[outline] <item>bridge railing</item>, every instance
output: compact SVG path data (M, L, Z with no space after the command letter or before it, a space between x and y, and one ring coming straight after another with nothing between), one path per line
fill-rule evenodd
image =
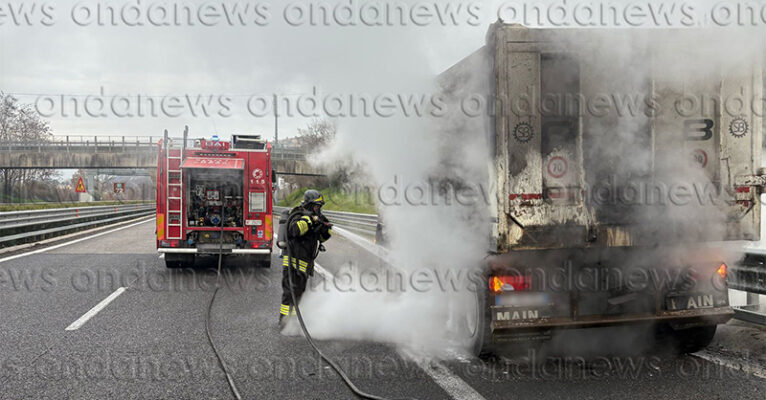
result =
M49 140L33 141L10 141L0 140L0 151L17 152L47 152L52 151L69 152L108 153L157 151L156 147L162 136L107 136L97 135L93 136L71 135L54 135ZM300 148L292 147L274 146L272 152L272 159L279 160L306 160L306 152ZM188 138L186 147L196 147L198 139ZM178 144L182 139L173 138L172 140Z
M55 151L78 152L114 152L139 151L156 151L156 145L160 138L159 136L76 136L65 135L67 136L56 135L47 140L35 141L0 141L0 151L33 151L38 152Z

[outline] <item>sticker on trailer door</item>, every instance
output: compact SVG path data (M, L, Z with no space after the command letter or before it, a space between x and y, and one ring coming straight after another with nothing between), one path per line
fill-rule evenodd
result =
M684 120L684 128L685 136L687 141L705 141L711 139L713 136L714 121L710 119L693 119L693 120Z
M560 156L555 156L551 157L547 164L547 173L553 178L560 178L567 174L568 166L566 159Z
M747 122L743 116L738 116L731 121L729 125L729 130L732 135L737 138L741 138L747 134L749 127Z
M708 162L708 156L706 152L704 150L700 149L696 149L693 153L693 162L701 168L705 168L707 166Z
M529 123L525 122L520 122L513 128L513 135L516 140L521 143L525 143L530 141L534 136L534 128Z

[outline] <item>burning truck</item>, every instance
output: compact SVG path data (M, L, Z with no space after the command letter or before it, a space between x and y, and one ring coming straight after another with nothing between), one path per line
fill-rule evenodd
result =
M497 190L488 209L490 253L486 258L473 312L465 313L475 352L484 353L513 342L542 343L558 330L635 324L652 327L656 337L672 342L681 352L692 352L708 346L718 325L732 318L726 282L727 270L725 253L720 249L725 241L760 239L760 192L766 178L761 173L762 121L759 102L732 112L725 103L728 98L760 99L764 96L761 61L743 53L737 61L689 47L688 43L704 43L704 33L659 30L641 33L606 30L531 29L499 22L489 28L486 45L440 75L439 84L452 104L475 98L478 92L489 106L487 116L479 122L467 118L441 133L459 138L451 143L485 139L491 154L482 178Z
M231 141L222 141L216 135L209 139L188 139L188 127L181 138L169 138L166 130L158 149L156 239L157 251L163 254L167 268L177 268L193 265L196 256L224 253L224 257L237 257L246 259L248 264L269 266L272 248L272 187L275 177L271 169L271 147L268 142L255 135L233 135Z

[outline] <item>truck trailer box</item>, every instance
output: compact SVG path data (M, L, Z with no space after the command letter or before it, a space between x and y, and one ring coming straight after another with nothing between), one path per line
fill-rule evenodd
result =
M489 28L486 45L438 76L444 94L455 104L477 96L486 100L487 112L479 124L472 122L459 135L465 140L485 140L490 150L487 179L497 192L489 206L491 247L483 270L485 286L479 293L478 348L521 337L543 337L553 329L648 323L663 327L687 350L703 347L712 337L716 325L731 318L725 281L726 269L721 252L711 244L734 240L759 240L760 225L762 118L763 76L759 55L717 56L689 45L703 41L710 32L653 30L533 29L497 22ZM628 277L637 270L649 278L646 285L631 286ZM571 281L584 276L579 285Z

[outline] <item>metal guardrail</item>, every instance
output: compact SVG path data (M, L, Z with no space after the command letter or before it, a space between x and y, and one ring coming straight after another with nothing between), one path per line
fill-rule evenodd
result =
M152 215L155 211L155 204L129 204L125 205L81 207L5 212L0 212L0 247L4 247L31 242L75 232L81 230L123 221L138 217Z
M76 217L108 211L112 211L117 212L118 210L131 209L144 206L150 206L154 207L154 202L138 203L114 205L92 206L87 205L63 208L52 208L32 210L27 210L0 212L0 228L4 228L8 225L15 223L37 221L53 217L65 217L69 216Z
M730 267L727 281L729 288L747 292L747 305L743 306L732 307L735 312L735 318L763 325L766 325L766 304L760 304L759 299L759 295L766 295L766 250L752 248L748 248L743 259L736 264Z
M374 236L375 234L378 222L378 215L335 211L323 211L322 212L333 224L358 233ZM274 206L273 208L275 213L280 213L288 207Z

